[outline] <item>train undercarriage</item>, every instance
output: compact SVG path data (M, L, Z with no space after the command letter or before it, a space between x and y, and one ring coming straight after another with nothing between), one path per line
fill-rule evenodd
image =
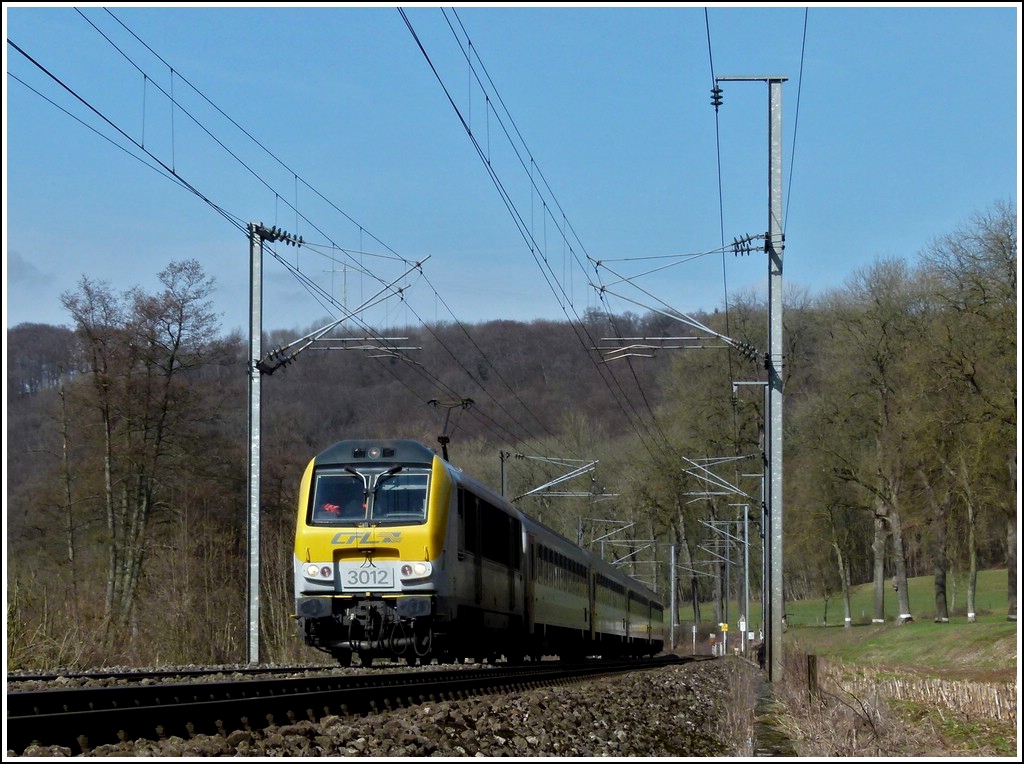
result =
M513 651L508 644L507 633L490 633L476 629L467 630L456 621L442 623L431 616L402 616L395 607L382 600L364 600L344 609L342 613L325 617L299 619L300 634L308 644L329 653L343 666L351 666L354 660L364 666L372 665L375 660L403 661L409 665L427 665L436 660L440 664L475 662L497 662L502 656L511 661L521 661L524 656Z
M597 655L608 657L652 655L661 650L661 643L632 642L609 636L593 641L579 629L538 628L533 634L525 634L521 619L514 615L485 613L477 608L460 607L454 619L446 620L435 615L429 596L405 596L387 599L319 598L303 600L298 619L299 636L309 645L328 653L343 666L352 666L354 661L369 667L375 660L427 665L436 660L438 664L496 662L502 659L509 663L519 663L527 659L538 661L545 657L578 660Z

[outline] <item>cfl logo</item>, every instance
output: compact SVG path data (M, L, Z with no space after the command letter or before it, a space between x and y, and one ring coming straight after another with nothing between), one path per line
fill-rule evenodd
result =
M399 531L377 533L373 531L368 531L361 533L349 533L339 532L331 541L331 545L345 545L379 543L384 544L396 544L400 542L401 538L401 532Z

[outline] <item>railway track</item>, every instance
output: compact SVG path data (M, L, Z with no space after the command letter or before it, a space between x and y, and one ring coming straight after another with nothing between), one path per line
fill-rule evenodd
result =
M360 714L413 705L427 701L464 699L475 695L522 690L537 686L567 683L610 674L652 668L684 662L688 659L668 654L644 661L545 662L513 666L501 665L474 670L446 670L246 679L231 681L203 681L93 688L59 689L7 693L7 749L20 751L32 745L63 746L82 753L96 746L140 739L158 740L173 736L188 738L198 734L227 734L235 730L260 729L333 715Z
M59 681L114 681L118 682L171 681L187 678L197 678L215 675L248 675L252 676L282 674L294 674L314 672L326 672L337 668L338 664L334 663L329 665L306 665L255 667L248 666L207 668L186 668L155 670L135 670L115 671L7 674L7 686L29 683L43 683Z

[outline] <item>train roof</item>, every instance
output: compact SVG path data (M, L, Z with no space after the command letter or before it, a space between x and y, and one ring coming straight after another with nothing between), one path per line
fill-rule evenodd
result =
M541 534L541 537L558 543L563 551L570 551L575 555L590 563L594 568L610 578L626 583L632 589L645 595L650 599L660 602L660 595L641 581L631 576L622 569L603 559L597 554L577 544L537 519L529 515L526 511L519 509L524 523L528 529Z
M409 464L431 467L436 456L453 471L457 481L493 497L507 508L518 514L527 525L551 539L557 539L559 544L588 560L609 576L627 579L633 587L644 592L653 599L659 599L659 595L644 584L595 554L580 546L529 514L493 489L444 459L435 451L418 441L409 439L349 439L336 442L315 456L314 463L319 467L356 464L363 461L378 464Z
M387 464L407 464L431 466L436 452L418 441L405 439L351 439L337 442L316 455L314 461L317 466L326 466L357 463L362 461Z

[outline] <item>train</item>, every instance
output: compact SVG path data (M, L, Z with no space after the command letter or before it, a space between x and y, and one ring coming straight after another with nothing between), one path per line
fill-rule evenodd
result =
M308 645L329 654L343 666L383 659L415 664L540 660L548 657L569 660L654 656L664 649L664 605L651 589L521 511L517 506L416 440L350 439L337 442L314 456L303 471L299 489L294 550L294 592L297 635Z

